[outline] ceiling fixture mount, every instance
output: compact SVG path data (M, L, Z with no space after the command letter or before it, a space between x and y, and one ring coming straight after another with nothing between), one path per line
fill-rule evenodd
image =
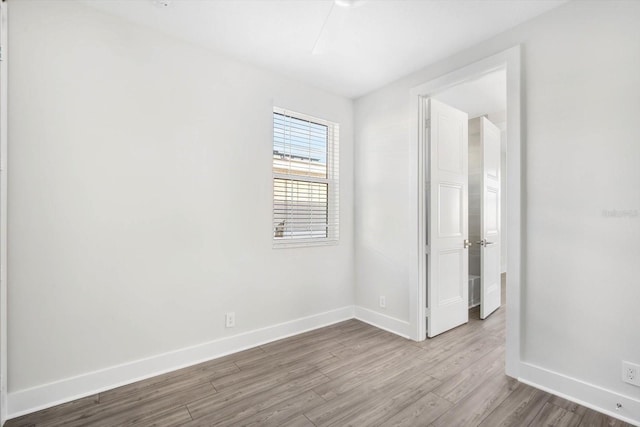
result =
M335 40L335 32L345 26L345 21L349 13L348 10L356 8L367 2L365 0L334 0L326 16L312 49L312 54L317 55L325 52L328 46L331 43L332 33Z
M169 7L171 2L170 0L154 0L153 3L158 7L163 7L161 8Z
M345 8L354 8L359 6L365 2L365 0L334 0L335 5Z

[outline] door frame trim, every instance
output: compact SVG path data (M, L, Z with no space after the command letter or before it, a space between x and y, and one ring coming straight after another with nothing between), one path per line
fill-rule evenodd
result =
M2 51L2 59L0 63L0 425L3 425L7 418L7 382L8 372L7 355L8 351L7 330L7 229L7 158L8 134L7 130L8 118L8 51L8 19L7 2L0 1L0 44Z
M410 286L410 337L418 342L426 339L426 258L426 212L424 201L426 167L424 147L426 142L425 128L426 112L424 106L424 99L448 88L500 69L506 69L507 91L507 253L507 298L509 302L506 314L506 374L512 377L518 378L521 355L521 289L524 277L523 251L524 223L523 175L522 124L522 88L521 47L518 45L511 48L463 67L415 87L410 91L412 130L410 158L415 160L410 163L410 192L417 196L412 198L410 225L413 237L409 251L411 261L409 274Z

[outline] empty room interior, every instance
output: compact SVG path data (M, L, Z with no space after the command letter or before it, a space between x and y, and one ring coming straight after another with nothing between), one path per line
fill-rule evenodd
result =
M640 0L0 0L0 426L58 426L640 426L640 48Z

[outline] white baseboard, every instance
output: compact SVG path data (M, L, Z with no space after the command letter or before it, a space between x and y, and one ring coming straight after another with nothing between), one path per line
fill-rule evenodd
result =
M640 400L555 372L523 361L520 366L519 381L605 414L636 426L640 426ZM623 405L620 409L616 410L616 403Z
M410 336L409 332L410 326L409 322L403 321L396 318L379 313L362 307L356 306L355 309L355 318L376 327L406 338Z
M28 389L8 393L8 419L16 417L111 389L182 368L200 363L270 342L346 320L354 318L354 306L347 306L342 308L298 319L189 347L143 359L84 374Z

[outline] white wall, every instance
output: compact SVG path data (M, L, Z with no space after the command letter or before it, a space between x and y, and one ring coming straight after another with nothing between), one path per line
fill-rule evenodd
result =
M417 195L409 194L409 172L415 160L410 158L411 128L410 89L440 76L520 43L523 47L524 87L524 126L526 225L524 259L522 351L524 362L568 377L576 384L583 382L604 393L609 391L632 398L640 406L640 389L621 382L621 359L640 362L640 342L636 328L640 323L638 278L640 274L640 218L605 218L603 209L640 209L640 127L636 124L640 113L640 55L640 2L572 2L484 43L424 69L355 101L356 165L356 303L371 310L383 312L405 322L409 320L409 252L413 227L408 223L410 200ZM383 311L377 307L377 296L385 293L388 307ZM634 415L640 423L640 411Z
M507 199L507 154L504 148L501 152L501 171L502 175L501 184L501 273L507 273L507 267L508 255L507 250L508 242L507 211L508 202ZM506 129L501 129L501 142L502 148L506 146L507 133Z
M348 306L354 303L352 101L230 60L70 1L18 1L10 3L9 177L9 392L16 392L209 341ZM340 243L336 246L272 250L271 197L272 108L273 104L340 123L341 142ZM224 329L225 311L236 311L236 328Z

